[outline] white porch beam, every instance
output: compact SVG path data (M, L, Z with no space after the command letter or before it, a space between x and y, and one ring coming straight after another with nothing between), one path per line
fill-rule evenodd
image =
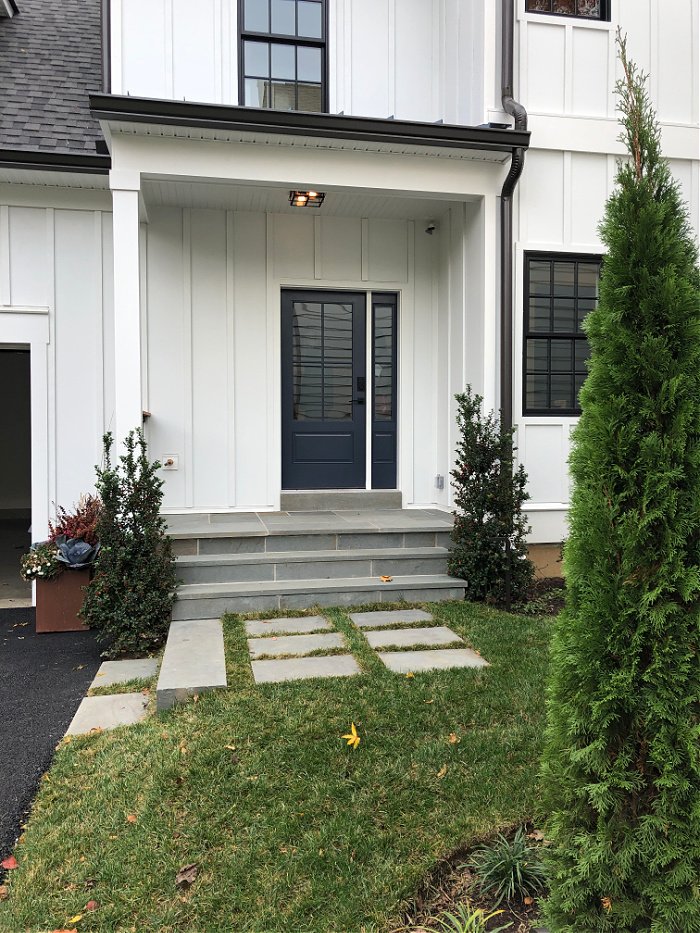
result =
M143 426L141 347L139 225L140 179L139 173L125 172L112 172L110 176L113 204L114 306L115 394L115 438L117 445L121 444L130 431Z

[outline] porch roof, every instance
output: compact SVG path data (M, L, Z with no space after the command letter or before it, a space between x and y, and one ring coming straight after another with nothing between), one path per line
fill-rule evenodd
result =
M319 148L331 144L336 148L356 148L359 141L366 148L376 148L387 151L422 154L432 150L436 156L440 149L447 156L503 162L515 147L528 148L530 133L497 126L466 126L330 114L267 110L245 107L204 104L127 96L92 94L90 98L91 113L114 131L148 135L154 134L192 137L194 129L200 139L230 138L232 132L247 142L259 137L268 142L280 137L289 145L294 145L296 136L300 144L308 146L310 137L317 141Z

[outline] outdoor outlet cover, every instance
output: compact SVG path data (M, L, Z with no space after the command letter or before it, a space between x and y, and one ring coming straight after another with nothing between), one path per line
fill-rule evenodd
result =
M178 455L164 455L161 462L163 470L177 470L179 465L179 459Z

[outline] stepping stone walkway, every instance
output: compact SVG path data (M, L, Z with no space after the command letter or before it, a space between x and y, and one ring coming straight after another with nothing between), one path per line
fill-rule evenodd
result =
M248 646L255 683L280 682L313 678L343 677L361 673L358 665L351 654L303 657L321 650L336 650L344 647L343 636L337 632L318 631L331 628L330 622L321 616L246 622Z
M487 662L470 648L445 648L440 646L463 644L463 639L447 626L416 627L413 623L423 621L432 621L434 617L422 610L410 609L359 613L350 613L350 619L361 629L369 644L373 649L390 648L411 648L415 650L401 651L377 652L380 659L389 670L398 673L408 673L459 668L479 668L488 666ZM434 650L417 650L422 648L434 646Z
M167 709L191 696L226 687L227 683L223 629L221 621L216 619L172 621L170 626L156 690L156 705L159 712Z

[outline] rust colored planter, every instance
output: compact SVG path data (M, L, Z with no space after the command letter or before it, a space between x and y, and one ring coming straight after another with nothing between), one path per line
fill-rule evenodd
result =
M81 631L88 630L78 615L84 600L83 587L87 586L90 580L90 569L65 570L51 580L36 580L36 633Z

